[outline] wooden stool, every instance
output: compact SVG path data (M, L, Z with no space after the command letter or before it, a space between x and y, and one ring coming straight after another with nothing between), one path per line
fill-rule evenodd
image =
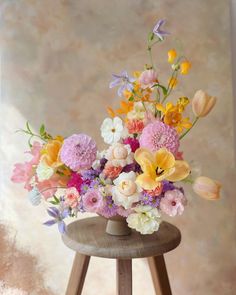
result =
M116 259L117 267L117 295L132 295L132 258L148 258L150 268L156 294L161 295L172 295L163 254L174 249L178 246L181 240L181 235L179 230L174 226L166 222L161 223L159 231L151 235L142 235L133 230L130 236L113 236L109 235L105 232L106 224L106 220L101 217L93 217L75 221L68 225L67 232L62 238L66 246L76 251L76 255L74 261L67 289L66 295L78 295L82 294L82 290L91 255L93 256Z

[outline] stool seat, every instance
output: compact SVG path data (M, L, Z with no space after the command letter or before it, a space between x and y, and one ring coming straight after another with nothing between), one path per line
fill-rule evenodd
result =
M130 236L113 236L109 235L105 232L107 219L100 217L92 217L75 221L67 226L67 232L61 236L65 245L77 252L89 256L94 256L108 258L125 259L140 258L163 255L163 254L172 250L178 246L181 240L181 234L178 228L167 222L162 222L158 231L150 235L143 235L133 230Z

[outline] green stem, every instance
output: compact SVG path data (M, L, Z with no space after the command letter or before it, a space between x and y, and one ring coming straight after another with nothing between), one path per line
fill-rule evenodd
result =
M199 118L200 117L196 117L191 127L184 132L180 137L179 139L181 140L194 126L197 122Z

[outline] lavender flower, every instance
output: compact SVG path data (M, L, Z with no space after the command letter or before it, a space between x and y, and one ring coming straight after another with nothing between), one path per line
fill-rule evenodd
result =
M133 85L132 83L137 79L128 76L128 75L127 71L122 71L120 75L114 74L112 74L113 78L113 81L110 82L109 87L110 88L117 86L121 85L120 86L117 93L118 93L119 96L123 96L122 95L125 90L132 91L133 89Z
M51 226L57 223L58 225L59 232L63 234L66 230L66 226L63 220L64 218L68 217L69 213L69 211L68 209L64 209L61 211L57 209L59 208L54 207L50 207L47 209L48 215L54 218L43 223L44 225Z
M140 198L141 204L144 205L148 205L152 207L159 207L161 198L160 197L152 196L145 192L144 191Z
M81 175L83 180L94 180L97 176L98 178L99 172L98 170L90 169L89 170L85 170L81 172Z
M162 182L163 188L162 192L165 193L166 191L173 190L176 188L174 184L173 183L166 180L163 180Z
M113 217L113 216L117 215L117 212L118 206L114 204L113 199L112 201L112 196L106 196L105 203L105 205L101 211L100 214L107 218Z
M164 38L164 36L166 36L170 34L170 33L163 30L161 30L161 26L163 26L165 24L166 20L162 19L158 21L153 29L153 33L161 40L165 39Z

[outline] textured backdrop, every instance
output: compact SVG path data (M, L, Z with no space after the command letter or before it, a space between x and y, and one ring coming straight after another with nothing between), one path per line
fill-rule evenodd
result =
M198 127L183 141L187 160L195 159L202 173L220 180L224 186L221 200L217 202L206 202L189 191L188 195L189 203L184 215L172 221L181 229L183 238L180 247L166 256L167 265L174 295L211 295L216 294L235 295L236 252L235 223L235 172L233 164L231 69L229 42L229 9L227 1L213 0L143 0L102 0L98 1L56 0L1 0L0 46L1 50L1 121L1 150L0 191L1 195L0 212L0 294L43 295L63 295L67 282L73 257L73 253L63 245L55 228L45 228L40 224L47 218L44 208L34 208L28 203L25 191L19 186L11 184L9 180L13 163L20 160L26 147L22 136L13 132L24 125L27 118L36 129L42 121L47 125L50 132L56 134L61 133L65 135L82 131L91 135L101 144L99 127L105 115L105 105L117 105L117 98L115 92L108 89L111 73L125 69L129 71L139 69L148 61L145 49L146 34L153 26L157 20L164 17L168 20L167 29L175 36L169 39L155 51L159 71L166 71L166 51L174 46L174 38L182 41L186 54L192 62L191 74L184 78L178 87L177 94L191 97L197 89L202 88L219 98L216 108L208 117L198 123ZM102 294L111 295L115 293L115 266L113 261L93 258L85 284L84 295ZM154 294L146 261L137 259L134 263L134 295ZM167 71L162 76L167 79Z

